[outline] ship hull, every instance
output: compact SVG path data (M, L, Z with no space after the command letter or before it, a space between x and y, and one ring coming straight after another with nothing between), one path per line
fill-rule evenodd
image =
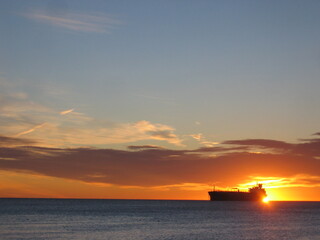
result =
M266 195L260 194L254 194L247 192L241 192L215 191L211 191L213 192L209 192L210 200L213 201L262 201L265 196Z

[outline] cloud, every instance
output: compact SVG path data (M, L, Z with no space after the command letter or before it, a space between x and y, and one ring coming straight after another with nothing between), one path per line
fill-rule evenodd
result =
M173 129L168 129L170 130L157 130L145 132L150 136L151 139L159 140L163 140L176 145L182 146L181 141L173 132Z
M247 139L245 140L231 140L223 142L223 144L241 145L252 146L267 148L278 149L287 149L292 147L292 144L287 143L282 141L271 140L267 139Z
M61 110L60 115L65 115L70 113L74 111L74 109L70 109L68 110L62 111Z
M131 123L115 123L108 121L96 120L82 113L76 112L72 109L65 110L60 112L55 109L36 103L29 98L27 94L19 93L12 91L8 91L5 93L0 94L0 131L2 135L19 137L25 135L39 146L51 146L61 147L90 145L90 146L111 144L128 143L144 140L151 140L164 141L178 146L182 146L182 140L176 135L173 127L166 125L143 120Z
M201 141L202 137L203 137L201 133L197 134L191 134L190 136L196 140L199 141Z
M280 188L307 187L307 188L314 187L320 187L320 176L305 174L297 174L292 176L286 177L272 177L254 176L250 176L250 181L244 184L240 184L240 187L247 188L253 185L257 182L262 183L267 188Z
M15 135L15 137L19 137L19 136L27 134L32 132L36 130L37 129L41 128L47 123L43 123L38 125L37 125L32 128L25 131L19 133Z
M21 124L17 123L11 127L11 132L16 131L19 132L11 135L17 137L24 135L28 135L29 139L36 141L39 146L49 146L63 147L75 145L80 146L90 146L111 144L128 143L145 140L151 140L164 141L174 145L181 146L181 140L174 132L175 130L169 126L161 124L155 124L144 120L133 123L105 123L100 123L95 120L74 112L67 114L68 118L61 119L57 116L52 115L45 118L47 122L30 127L31 124ZM26 130L25 128L30 128Z
M33 145L35 142L31 140L27 139L19 138L10 137L2 136L0 134L0 147L13 147L20 146Z
M254 148L260 148L263 150L277 150L277 152L292 154L309 156L318 157L320 156L320 141L319 137L314 139L306 139L302 140L302 142L294 144L281 141L272 140L266 139L257 139L235 140L231 140L223 142L223 144L230 144L235 145L246 146Z
M46 11L33 11L29 13L23 15L28 18L45 24L49 24L58 27L74 31L85 32L108 33L118 25L122 24L122 22L112 16L101 13L94 13L88 14L80 13L64 12L50 11L44 12Z
M0 157L6 159L11 158L15 161L0 160L0 169L10 171L23 172L93 183L111 184L120 186L149 187L165 186L189 183L210 185L214 182L218 186L224 187L237 185L242 182L248 182L248 176L257 176L261 179L271 176L282 178L291 179L296 176L295 180L287 183L295 186L312 183L318 187L319 179L315 177L320 175L320 162L316 157L302 151L298 155L292 144L287 143L288 151L274 153L274 152L256 154L248 152L247 146L228 147L224 146L191 150L175 150L155 148L149 146L131 147L127 150L87 148L67 148L23 147L0 147ZM320 148L311 141L306 143L297 143L303 146L310 144L309 148ZM216 153L214 157L207 153L212 152Z
M86 121L75 119L71 115L71 119L59 119L57 120L51 119L51 123L48 122L44 125L39 125L26 131L20 133L15 136L20 136L29 133L31 139L36 139L38 143L46 143L52 146L63 146L82 145L90 146L111 144L128 143L146 140L152 140L165 141L174 145L181 146L181 141L178 136L174 134L174 129L169 126L161 124L154 124L144 120L133 123L115 123L104 126L93 119Z
M197 141L201 144L207 147L213 147L215 145L219 144L219 142L208 141L203 135L202 133L197 133L199 134L194 134L188 135Z
M248 150L248 148L244 146L234 147L230 147L220 146L218 147L202 147L198 149L194 150L190 150L190 152L208 153L221 152L228 152L243 151Z
M91 184L110 184L120 186L151 188L199 187L213 183L220 186L233 186L243 182L248 182L248 176L255 176L262 179L271 176L288 180L281 182L289 185L318 184L318 176L320 176L320 144L319 133L314 134L313 138L300 140L294 143L269 139L251 139L229 140L217 145L210 145L206 139L200 134L193 134L192 137L204 145L204 147L192 150L188 149L172 150L153 145L133 145L139 141L161 141L181 147L183 142L172 126L143 120L134 122L117 123L95 119L70 109L61 112L32 101L28 95L20 92L1 94L0 110L0 169L12 172L24 172L30 174L48 176L85 182ZM121 150L106 148L106 144L124 144L129 143L128 150ZM80 146L92 146L84 148Z
M49 120L48 117L56 113L51 109L41 104L32 101L26 93L20 92L15 91L7 87L5 87L0 90L0 131L2 135L13 136L18 136L32 132L39 127L45 122Z
M56 134L59 133L59 136L55 135L54 138L58 140L58 139L62 139L64 143L70 144L81 145L100 145L111 144L128 143L140 141L145 140L156 140L165 141L172 144L180 146L181 145L181 141L178 136L174 134L175 129L167 125L149 122L144 120L131 123L114 123L108 126L101 125L96 120L92 120L78 127L77 125L68 127L67 131L63 131L63 128L59 130L59 126L54 130L52 134Z
M0 116L9 118L12 117L16 117L24 113L30 113L39 112L46 113L51 111L50 108L46 107L43 105L37 103L29 99L28 98L26 94L22 93L12 93L8 94L0 94L0 107L1 113L0 111Z
M127 147L129 149L134 150L138 150L153 149L163 149L163 147L154 145L131 145Z
M142 120L134 123L130 123L116 124L113 128L107 129L101 129L100 136L108 142L116 143L120 143L133 142L143 140L158 140L165 141L172 144L176 145L181 146L181 139L174 133L175 129L170 126L162 124L156 123L152 123L146 120Z

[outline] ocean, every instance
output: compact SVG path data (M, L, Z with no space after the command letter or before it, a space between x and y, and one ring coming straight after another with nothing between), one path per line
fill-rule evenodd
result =
M68 199L0 199L0 240L13 240L26 239L35 240L39 239L52 240L60 239L67 240L128 240L132 239L159 240L184 240L188 239L211 240L225 240L236 239L255 240L260 239L273 240L320 240L320 202L271 202L267 204L258 202L231 202L148 200L90 200Z

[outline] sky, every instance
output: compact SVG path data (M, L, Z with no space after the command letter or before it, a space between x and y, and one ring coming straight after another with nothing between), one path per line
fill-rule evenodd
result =
M156 1L42 0L2 0L0 7L0 197L159 199L192 199L207 200L212 186L222 189L237 187L244 190L258 182L263 183L271 200L293 200L320 201L320 93L320 2L311 0L243 1L186 1L170 0Z

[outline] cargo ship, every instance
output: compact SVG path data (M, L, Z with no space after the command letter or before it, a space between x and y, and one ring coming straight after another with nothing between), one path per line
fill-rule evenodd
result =
M248 191L241 191L237 188L232 189L234 190L229 191L225 191L217 190L209 191L210 200L213 201L263 201L265 200L267 196L266 192L264 188L262 188L262 184L257 184L257 185L253 187L248 189Z

